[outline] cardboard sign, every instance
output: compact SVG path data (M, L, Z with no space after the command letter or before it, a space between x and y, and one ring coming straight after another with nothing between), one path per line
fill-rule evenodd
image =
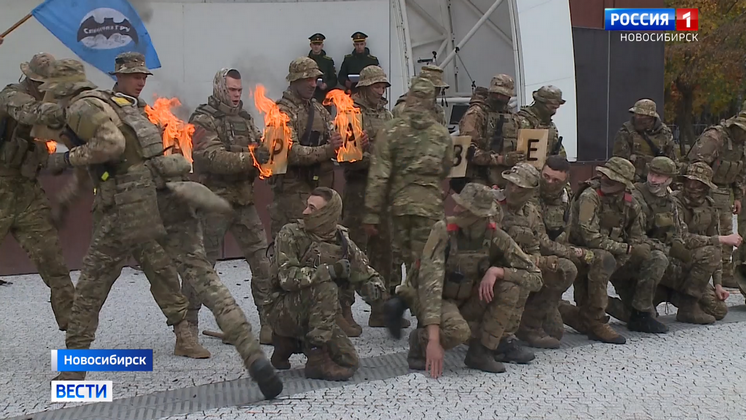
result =
M449 174L448 178L461 178L465 177L468 163L466 157L467 151L471 144L471 136L451 136L452 140L453 140L454 156L453 166Z
M345 112L346 118L340 118L339 114L336 119L347 122L346 127L336 127L342 138L343 144L337 153L337 162L353 162L363 160L363 149L359 139L363 137L362 122L362 115L359 113Z
M548 129L520 129L518 132L517 151L521 151L525 153L526 157L526 161L535 167L540 171L543 167L547 156L548 144Z
M288 129L288 138L285 138L286 135L282 127L269 126L265 128L263 143L270 152L269 161L261 166L262 172L270 170L272 175L283 174L287 173L287 164L288 146L292 140L292 129Z

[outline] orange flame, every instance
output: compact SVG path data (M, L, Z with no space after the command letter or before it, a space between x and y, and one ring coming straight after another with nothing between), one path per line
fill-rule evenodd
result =
M341 162L343 161L354 162L362 159L362 145L358 145L357 141L363 132L361 114L360 108L355 107L353 99L342 90L336 89L328 92L326 97L323 102L323 105L334 105L337 110L337 114L334 120L335 125L343 140L342 146L337 151L337 161Z
M153 106L146 106L145 111L149 119L152 123L160 126L163 130L163 143L164 149L172 146L180 152L190 163L193 162L192 155L192 136L195 130L194 126L179 119L171 112L171 108L182 106L178 98L157 98ZM166 154L174 153L173 149Z
M57 142L52 140L49 140L45 142L46 147L50 155L51 154L56 153L57 147Z
M269 151L280 150L285 147L289 150L292 146L292 131L288 124L291 120L286 114L281 111L275 102L266 97L266 89L262 84L257 84L254 92L252 92L256 109L264 116L264 129L261 142ZM260 179L266 179L272 175L272 158L266 165L260 165L257 161L254 155L254 149L258 146L255 144L248 146L254 161L254 166L258 168L260 173ZM277 142L282 142L282 145L278 145Z

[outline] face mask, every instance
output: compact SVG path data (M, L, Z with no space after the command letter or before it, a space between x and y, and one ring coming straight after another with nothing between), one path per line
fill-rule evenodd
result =
M502 110L506 108L508 104L509 101L503 100L499 98L493 97L489 97L488 100L488 104L492 109L497 110Z
M520 208L533 197L534 193L534 189L516 187L512 187L506 188L506 199L508 204L513 207Z
M608 195L612 195L620 193L624 191L626 187L624 183L617 182L607 178L602 178L600 183L602 184L600 188L603 193Z
M307 232L323 239L332 239L336 232L336 228L341 216L342 204L341 199L338 193L334 192L331 200L323 207L310 214L303 214L304 230Z
M657 184L651 183L650 181L646 181L647 188L652 194L658 197L662 197L666 194L668 186L672 183L672 179L670 177L666 182Z
M698 181L696 184L687 183L684 188L684 192L686 197L694 204L698 205L703 203L708 192L708 187Z
M540 192L542 196L549 197L556 197L560 195L564 190L565 184L560 182L552 183L547 182L543 177L540 181Z

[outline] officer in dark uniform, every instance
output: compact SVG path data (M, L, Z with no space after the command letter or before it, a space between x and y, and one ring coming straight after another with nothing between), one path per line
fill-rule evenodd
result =
M356 86L356 82L352 82L349 78L350 75L359 75L363 68L371 65L380 66L378 58L370 54L370 50L366 46L366 40L368 36L364 33L357 31L352 36L354 51L350 54L346 55L340 69L339 76L339 82L344 86L346 90L350 90L354 93L357 91Z
M317 82L317 86L314 97L318 102L322 103L327 93L337 87L337 76L334 61L331 57L327 56L323 48L323 44L325 39L324 35L320 33L316 33L309 37L311 50L309 52L308 57L314 60L323 74L320 78L320 82Z

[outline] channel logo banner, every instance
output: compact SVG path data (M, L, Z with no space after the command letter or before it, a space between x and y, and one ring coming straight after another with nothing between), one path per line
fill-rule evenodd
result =
M613 8L611 9L605 9L605 30L610 31L676 31L676 9L631 8Z
M51 381L51 402L113 402L112 381Z
M63 349L61 350L51 350L51 367L53 372L63 372L67 371L78 372L122 372L145 371L153 371L153 349L114 349L110 350L100 349L77 350Z

